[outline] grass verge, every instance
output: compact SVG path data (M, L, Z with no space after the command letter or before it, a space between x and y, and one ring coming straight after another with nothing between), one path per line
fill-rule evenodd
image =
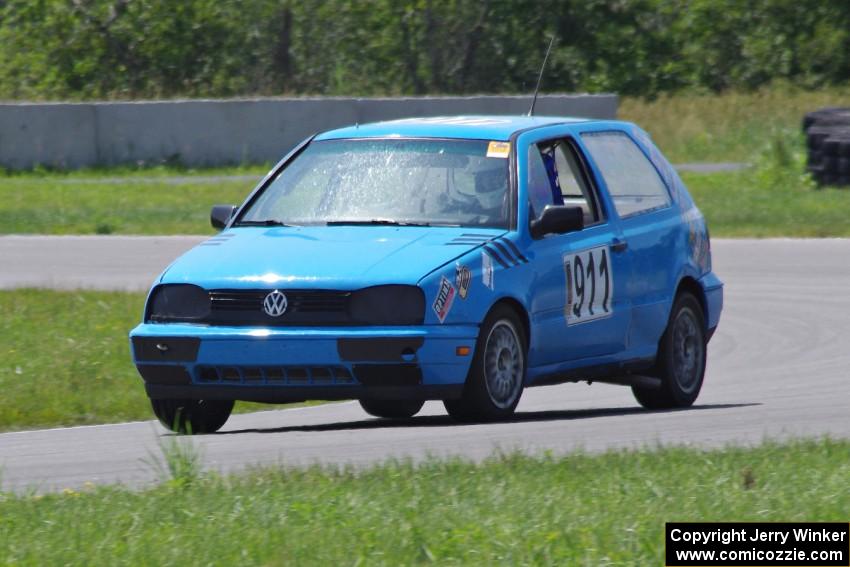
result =
M249 181L194 182L177 184L166 182L123 183L67 181L51 177L41 180L33 177L6 179L0 177L0 231L10 233L72 234L111 233L154 234L213 234L208 218L210 206L219 203L240 203L252 188ZM740 237L785 236L789 237L828 236L850 236L850 189L818 189L804 172L805 159L801 137L795 133L787 139L778 136L761 147L759 152L747 157L754 167L740 171L705 174L682 173L684 180L708 220L713 236Z
M759 154L752 156L753 167L746 170L707 174L683 173L682 177L695 201L707 219L712 236L735 237L850 237L850 188L818 188L808 174L803 174L806 159L801 136L795 136L788 142L778 137L763 147Z
M801 134L801 125L804 114L822 107L850 105L850 86L812 91L803 90L786 83L778 82L771 86L754 92L731 92L724 94L680 94L664 96L653 101L624 97L617 115L622 119L635 122L648 131L667 157L674 163L703 162L748 162L768 144L777 139L791 142Z
M64 173L37 172L0 177L0 230L5 233L77 234L210 234L214 232L209 223L209 211L214 204L240 204L265 172L254 169L177 170L164 169L133 171L120 169L115 171L105 170Z
M154 418L143 387L130 358L128 331L140 321L145 295L138 293L104 292L66 292L43 290L0 291L0 392L0 430L103 423ZM239 402L235 411L256 411L274 406Z
M849 507L850 441L819 440L708 451L678 448L557 457L499 456L478 465L456 460L430 460L418 465L391 462L360 471L323 468L300 470L267 469L232 477L187 475L140 493L112 486L43 496L0 495L0 554L9 564L122 565L203 564L273 565L404 565L420 563L486 565L664 565L664 521L846 521Z

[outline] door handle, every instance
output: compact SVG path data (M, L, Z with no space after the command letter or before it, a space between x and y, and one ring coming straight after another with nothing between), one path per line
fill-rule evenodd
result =
M628 247L627 241L623 240L616 239L611 243L611 248L613 252L618 253L625 251Z

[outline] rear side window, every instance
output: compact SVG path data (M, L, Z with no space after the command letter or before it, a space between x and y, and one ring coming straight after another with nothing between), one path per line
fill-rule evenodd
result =
M667 207L670 203L670 197L667 189L655 168L632 139L622 132L610 131L611 132L584 133L582 139L592 158L596 163L605 181L617 213L623 218Z

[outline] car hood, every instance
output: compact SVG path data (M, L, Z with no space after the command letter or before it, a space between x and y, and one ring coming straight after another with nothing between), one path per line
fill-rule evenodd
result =
M229 229L203 242L176 260L164 273L161 279L162 283L192 283L210 289L246 289L282 286L305 289L351 289L391 283L415 284L432 271L456 259L490 239L506 233L501 229L479 229L447 227L342 226L306 226L302 227L241 227Z

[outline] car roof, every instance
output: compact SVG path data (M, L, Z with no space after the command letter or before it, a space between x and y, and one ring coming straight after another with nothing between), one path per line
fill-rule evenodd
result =
M363 138L412 137L474 139L507 141L515 132L558 124L585 123L592 121L586 118L539 116L475 115L477 116L447 116L410 118L349 126L321 133L315 139L320 140Z

